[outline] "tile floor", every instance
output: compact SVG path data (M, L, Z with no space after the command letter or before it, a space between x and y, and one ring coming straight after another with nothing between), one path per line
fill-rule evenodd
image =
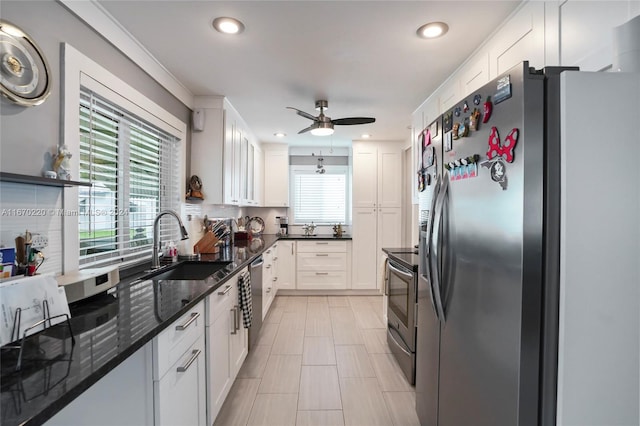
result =
M401 426L420 425L416 414L414 388L410 385L391 354L386 342L386 330L382 315L382 296L277 296L264 323L257 344L247 358L216 420L215 425L319 425L323 426L344 425L367 425Z

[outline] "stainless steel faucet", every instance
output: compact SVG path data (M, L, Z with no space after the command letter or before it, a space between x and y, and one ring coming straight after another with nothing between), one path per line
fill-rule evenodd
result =
M171 210L164 210L157 215L154 221L153 230L153 241L152 260L151 269L156 269L160 268L159 254L161 250L161 243L159 240L159 222L161 217L168 214L176 218L179 224L182 240L188 239L188 234L179 216L175 211Z

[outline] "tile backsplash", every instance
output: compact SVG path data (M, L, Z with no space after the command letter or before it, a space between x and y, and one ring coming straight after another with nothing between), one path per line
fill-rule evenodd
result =
M38 270L38 273L60 274L62 270L62 224L63 216L59 214L62 207L62 188L5 182L0 182L0 247L15 247L15 238L25 234L26 229L33 235L39 234L48 237L48 246L42 250L46 260Z

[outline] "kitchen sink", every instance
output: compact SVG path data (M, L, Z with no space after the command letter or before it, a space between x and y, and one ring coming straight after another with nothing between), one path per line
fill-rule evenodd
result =
M158 280L203 280L220 270L225 268L228 264L228 262L218 262L214 263L206 262L185 262L187 263L182 263L170 269L154 275L152 274L146 277L149 279Z

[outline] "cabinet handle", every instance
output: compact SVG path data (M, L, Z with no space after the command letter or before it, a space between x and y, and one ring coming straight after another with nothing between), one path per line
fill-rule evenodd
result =
M271 264L269 264L265 266L267 270L268 269L271 268Z
M271 289L271 287L269 287L268 289L267 287L266 293L270 293Z
M275 277L271 280L274 282L276 282L278 278L279 277Z
M291 247L291 255L294 255L294 246L292 242Z
M234 306L230 311L233 315L233 330L230 334L234 335L237 334L238 327L237 314L237 306Z
M328 275L328 273L326 272L317 272L314 274L319 275Z
M316 242L316 245L328 245L328 242Z
M275 257L274 256L273 261L275 261L279 258L277 257Z
M239 306L235 306L237 307L236 314L237 329L236 330L237 332L240 328L240 311L241 313Z
M200 315L200 313L192 313L190 319L185 323L181 325L178 325L174 328L178 331L182 331L189 327Z
M177 368L177 372L182 373L182 372L186 372L191 365L197 358L200 354L202 350L197 349L192 351L192 355L191 357L184 366L181 366Z
M219 291L218 294L220 296L226 295L231 289L232 287L229 285L227 285L224 291Z
M326 254L317 253L316 256L319 257L327 257L330 255Z

